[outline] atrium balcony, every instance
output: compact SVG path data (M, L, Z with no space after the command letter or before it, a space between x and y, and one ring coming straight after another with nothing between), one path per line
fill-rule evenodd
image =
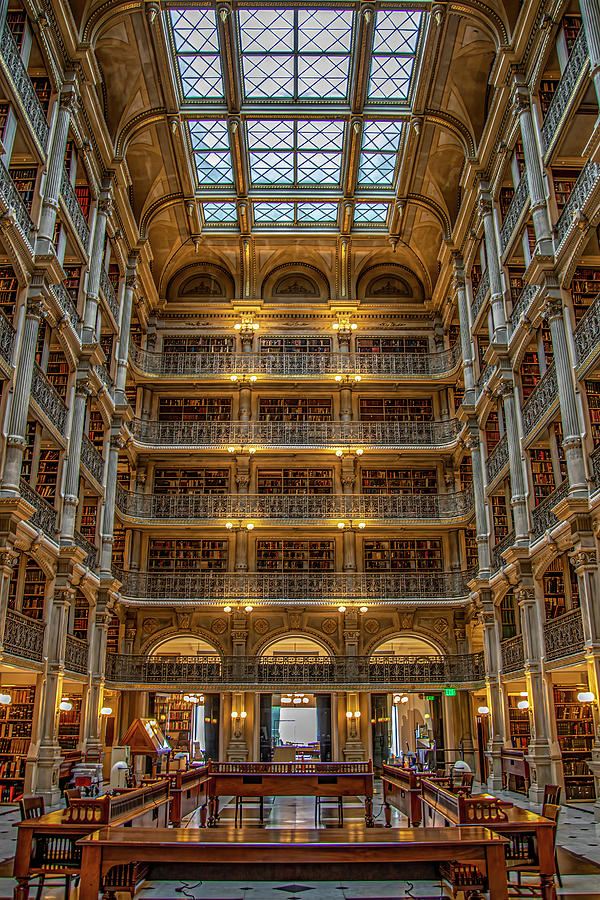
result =
M478 316L484 305L490 290L489 270L486 269L482 276L474 296L472 306L472 316L473 326L476 323Z
M18 238L17 243L21 245L32 257L34 244L33 231L34 227L28 211L9 173L0 160L0 215L4 217L5 233L10 238L15 230Z
M511 202L501 228L500 235L500 250L503 255L510 248L516 235L517 230L523 219L526 211L529 207L529 189L526 172L524 172L512 198Z
M12 356L15 336L15 332L13 327L4 313L0 309L0 368L6 378L10 377L12 368Z
M588 161L582 170L557 221L554 234L555 253L557 257L565 251L568 241L572 234L578 233L581 239L585 240L586 229L581 227L586 225L589 219L593 218L600 188L600 164Z
M584 642L583 625L580 609L574 609L554 619L549 620L544 623L544 638L546 659L550 661L584 652Z
M486 461L487 475L487 486L490 487L505 469L508 466L509 460L507 438L506 434L504 434L490 453Z
M565 480L550 494L531 511L531 533L532 541L535 541L559 523L559 520L554 513L553 510L561 501L567 497L569 490L569 483Z
M32 81L24 65L16 42L6 21L5 16L0 42L0 65L3 71L4 77L13 90L15 101L22 113L28 129L40 155L41 160L45 160L49 133L49 128L45 113L36 92Z
M57 510L34 490L25 479L22 478L20 484L20 492L23 499L33 507L34 511L29 520L29 524L40 529L44 534L52 540L56 542L57 530L57 523L58 515Z
M13 609L7 609L6 614L4 633L2 643L3 653L9 655L34 662L42 663L45 628L45 624L41 621L32 619Z
M575 98L585 81L585 77L588 70L589 56L585 28L581 27L577 38L572 48L568 61L545 116L541 130L542 139L545 149L545 162L547 163L558 141L569 111L575 109Z
M512 672L521 671L524 666L524 655L523 638L520 634L510 638L501 641L502 670L503 674L507 674Z
M90 238L90 232L89 227L67 172L63 171L60 190L60 198L62 211L66 219L69 223L79 245L82 253L87 262Z
M40 415L57 435L64 439L66 434L68 411L63 399L41 369L36 363L34 368L31 391L31 398L35 403Z
M574 333L574 339L578 371L580 378L596 362L600 351L600 293L598 295L581 320Z
M523 438L526 439L532 436L544 426L551 414L555 413L558 408L558 387L555 367L553 363L547 370L528 398L522 409L522 416Z

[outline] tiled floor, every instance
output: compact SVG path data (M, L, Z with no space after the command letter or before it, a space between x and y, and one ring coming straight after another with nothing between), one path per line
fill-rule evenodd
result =
M283 883L266 880L261 882L145 882L136 893L136 900L406 900L437 899L444 895L439 882L330 882L292 881ZM557 887L558 900L600 900L600 826L595 825L592 809L562 807L558 834L558 858L563 884ZM314 827L314 798L290 797L264 803L265 828L290 827L301 829ZM13 824L19 819L15 808L0 808L0 873L0 900L7 900L12 897L15 881L11 878L16 836ZM363 805L356 797L344 801L344 823L363 820ZM322 809L322 828L337 828L337 807L333 805ZM244 826L259 825L259 806L248 802L244 808ZM44 889L42 900L64 900L64 888L56 886ZM230 799L225 799L221 813L223 821L233 821L234 805ZM378 792L375 798L376 826L383 827L382 795ZM200 825L198 812L189 815L187 824L193 827ZM525 806L529 805L526 799L505 793L506 798ZM400 814L394 813L393 823L402 824L406 821ZM128 895L120 894L117 900L129 900ZM71 900L77 900L76 888Z

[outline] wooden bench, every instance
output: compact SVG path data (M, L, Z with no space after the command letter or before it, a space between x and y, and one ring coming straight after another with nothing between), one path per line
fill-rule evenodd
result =
M523 790L521 793L527 794L530 786L530 776L529 765L523 750L517 750L503 749L501 755L502 776L505 789L511 789L517 790L516 784L513 788L510 787L510 777L523 779Z
M125 825L143 826L149 834L156 828L164 828L168 824L170 797L170 786L167 778L138 789L117 791L112 794L94 798L73 798L68 808L49 813L36 819L27 819L17 824L18 832L13 874L18 883L14 893L17 900L28 900L29 880L40 874L80 875L81 866L81 849L77 842L103 825L114 826L118 832ZM112 874L114 884L105 884L106 889L134 892L135 886L144 875L143 870L131 864Z
M421 802L421 775L415 771L400 766L383 763L381 776L383 788L384 810L387 827L391 826L391 807L395 808L408 817L408 826L418 826L421 822L422 809Z
M491 900L508 900L507 877L504 859L504 839L484 828L442 828L370 829L354 824L351 828L323 830L235 828L231 825L213 831L197 829L125 829L103 828L78 842L83 851L79 900L98 900L98 893L110 878L112 869L138 863L148 863L148 880L209 881L262 881L267 877L274 880L292 879L301 881L376 878L383 881L406 879L436 879L447 860L475 867L486 877Z
M172 826L179 827L183 818L197 808L201 806L201 825L206 826L211 775L210 764L182 771L173 772L169 775L171 788L171 805L170 818Z
M324 797L365 796L365 824L370 827L374 824L373 813L373 767L371 760L367 762L349 763L324 763L314 762L292 763L211 763L210 776L209 825L216 825L219 819L219 796L233 796L237 798L262 798L270 796L305 796Z

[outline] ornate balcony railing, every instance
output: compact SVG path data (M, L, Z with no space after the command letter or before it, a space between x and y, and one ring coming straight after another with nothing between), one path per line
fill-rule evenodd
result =
M14 88L17 101L30 125L31 131L42 155L45 159L48 140L49 129L45 113L35 90L31 79L24 65L20 55L19 49L5 20L0 39L0 55L5 75Z
M100 288L115 320L118 324L119 307L116 295L112 284L104 267L102 265L100 280Z
M522 635L517 635L501 642L502 668L504 673L514 672L522 669L524 665L524 652Z
M87 641L78 638L68 633L66 637L65 654L65 669L69 671L83 674L87 674L89 645Z
M81 323L81 319L70 295L63 284L53 284L51 289L63 313L69 320L75 333L79 334Z
M582 366L594 352L600 348L600 292L579 323L575 331L574 338L578 367Z
M526 315L528 311L539 291L539 286L535 285L526 285L521 292L514 305L509 318L509 322L511 334L515 332L517 328L522 315Z
M592 468L592 473L594 486L594 490L600 489L600 446L591 454Z
M490 288L489 270L486 269L481 278L479 285L473 298L472 311L473 323L475 321L485 301Z
M552 511L555 506L568 495L569 487L569 483L566 479L565 481L533 509L531 515L531 532L534 539L538 538L557 524L559 520Z
M83 435L81 449L81 463L96 480L101 486L103 482L104 468L104 461L102 457L90 440L87 435Z
M89 227L80 205L68 174L64 169L62 177L60 191L60 196L63 201L66 212L83 250L87 255L90 234Z
M34 507L35 511L29 520L30 524L41 529L45 534L53 540L56 538L57 526L57 510L35 491L24 478L20 480L20 492L22 497Z
M558 387L554 362L542 377L522 408L523 437L528 437L535 428L542 425L548 412L558 398Z
M505 551L514 543L515 537L515 533L514 530L507 534L504 538L493 547L491 555L492 571L498 571L505 563L502 554Z
M493 367L487 364L482 371L477 381L476 390L477 397L479 397L485 386L485 385L490 378L494 371Z
M192 421L174 422L153 422L136 419L132 423L132 434L139 443L158 446L195 446L210 449L225 449L230 446L247 445L258 448L289 447L301 447L306 449L324 447L364 446L377 447L429 446L436 447L454 444L460 429L460 423L455 419L438 422L310 422L196 422Z
M382 521L430 519L436 521L467 517L473 510L473 496L472 489L446 494L348 495L334 495L202 494L149 494L128 492L117 486L116 506L124 517L143 520L201 520L210 521L233 518L272 519L291 522L350 519L360 519Z
M500 238L501 252L504 253L510 243L513 234L521 218L529 199L529 188L526 173L524 172L512 198L511 202L503 223L500 233Z
M204 377L252 374L278 377L317 376L341 374L372 376L379 378L414 378L444 376L452 373L458 366L461 356L459 344L437 353L360 353L356 354L330 353L207 353L159 353L143 350L132 343L129 352L132 363L140 370L150 375L181 377Z
M6 617L3 641L3 650L7 653L26 659L34 661L42 661L45 627L44 623L28 617L15 610L10 609L6 610Z
M181 600L222 604L229 599L240 598L257 602L290 601L315 602L320 605L327 605L332 599L392 601L407 600L461 600L468 596L467 573L416 571L388 573L288 572L256 572L243 574L211 571L163 574L131 571L114 574L123 582L122 596L150 605L159 600Z
M15 332L12 325L4 313L0 309L0 355L9 367L12 362L12 355L15 336Z
M555 253L559 252L572 230L577 227L577 223L586 212L586 206L594 190L600 186L600 164L588 161L581 172L561 213L555 228Z
M578 88L584 76L588 59L588 47L584 27L581 27L577 38L572 48L568 61L545 116L541 130L544 145L547 155L553 145L559 129L571 104L571 99Z
M583 626L580 609L574 609L561 616L544 623L544 638L546 659L551 660L568 656L582 651L584 643Z
M502 470L509 462L507 438L506 434L504 434L489 455L486 462L487 472L487 483L491 484Z
M348 685L425 685L472 684L482 682L485 676L483 653L451 656L337 657L308 657L290 656L274 659L250 657L178 657L107 655L106 680L112 683L171 685L193 684L198 687L238 685L242 684L267 686L316 685L320 687Z
M33 239L32 234L33 228L33 224L28 211L21 197L16 188L8 171L0 160L0 194L3 204L6 208L8 214L13 215L22 237L30 248L33 252Z
M87 567L92 569L96 566L98 554L98 549L94 544L81 533L76 531L74 534L74 543L86 552L86 556L83 562Z
M64 402L59 394L38 365L35 363L32 382L31 397L35 401L59 433L64 436L67 420L68 411Z
M94 365L94 371L98 377L109 393L111 393L114 386L114 382L107 369L105 365Z

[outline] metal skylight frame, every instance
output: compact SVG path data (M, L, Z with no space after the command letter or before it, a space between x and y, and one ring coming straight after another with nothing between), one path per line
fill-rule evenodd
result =
M254 200L252 204L253 220L255 226L260 228L277 227L298 227L316 229L320 228L333 229L339 224L339 202L326 200L288 201Z
M343 152L347 127L345 120L275 119L247 119L246 132L250 178L253 186L297 188L311 187L339 189L341 185Z
M220 119L214 120L200 119L187 119L187 126L189 134L190 147L194 161L199 189L205 188L226 187L231 189L234 185L234 177L229 134L227 122Z
M234 227L238 225L238 219L237 204L235 200L203 200L201 205L203 224L208 227Z
M168 31L172 54L175 64L178 86L182 102L207 101L224 102L225 98L220 49L215 10L208 8L170 8L168 16Z
M377 12L376 19L366 104L367 108L374 104L409 104L412 94L417 58L425 30L425 15L421 10L399 9L382 9Z
M375 200L371 201L365 201L361 200L355 202L353 219L352 230L373 229L385 229L390 215L391 202Z
M393 188L398 164L399 150L403 142L405 127L404 122L399 120L387 121L370 120L364 122L357 185L358 190L365 188L388 189Z

